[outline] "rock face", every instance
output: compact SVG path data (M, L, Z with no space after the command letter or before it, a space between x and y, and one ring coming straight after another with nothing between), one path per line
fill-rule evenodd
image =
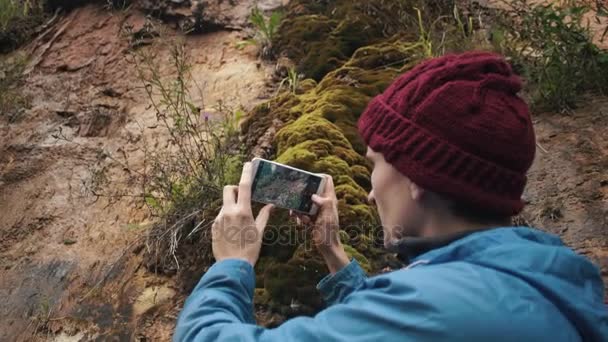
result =
M244 0L139 0L136 5L142 10L169 22L173 21L182 30L189 33L209 31L215 30L219 28L232 29L242 29L248 25L248 19L252 9L257 5L260 9L267 11L274 10L285 4L285 1L279 0L264 0L256 2Z
M134 6L125 11L109 10L100 2L62 12L36 39L15 52L27 56L23 87L14 92L28 97L18 119L10 121L0 113L0 282L0 341L41 340L47 336L81 336L78 340L132 339L137 338L169 342L180 302L190 290L178 276L170 278L156 275L141 266L145 244L140 243L154 220L138 198L130 197L137 193L137 184L130 183L124 162L134 169L142 167L145 157L137 147L146 142L149 149L166 149L168 134L159 123L143 89L130 53L134 50L155 52L161 75L172 77L170 44L182 42L188 52L193 79L200 85L201 91L193 101L197 106L213 108L221 101L226 106L251 110L264 94L266 78L273 66L260 63L252 54L235 49L235 43L242 39L239 31L223 29L204 34L186 35L152 16L144 14ZM102 191L123 191L127 196L118 198L96 197L89 191L97 183ZM204 265L197 265L190 275L191 282L196 282L204 270ZM126 31L127 27L139 35L136 40ZM132 44L140 39L145 39L144 43Z

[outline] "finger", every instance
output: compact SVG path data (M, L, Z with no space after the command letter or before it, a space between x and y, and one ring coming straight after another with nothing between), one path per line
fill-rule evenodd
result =
M223 192L223 207L230 207L235 205L236 203L236 199L237 187L233 185L228 185L224 187Z
M312 222L311 218L307 215L302 215L301 219L304 225L308 225Z
M300 223L305 224L311 223L310 222L310 218L309 216L305 214L297 213L296 216L300 221Z
M224 212L224 207L222 206L219 212L214 221L215 223L216 221L216 223L220 221Z
M243 167L243 169L241 177L238 188L238 204L244 206L251 205L251 197L252 175L252 171L253 171L251 162L246 162Z
M335 188L334 184L333 179L330 175L324 174L324 176L326 180L324 188L322 195L324 197L330 197L334 196L335 198Z
M322 197L318 195L314 194L313 194L311 198L311 199L317 206L322 207L326 205L327 203L331 201L331 198L326 197Z
M268 204L262 208L258 214L257 218L256 216L255 224L258 230L258 231L263 232L265 228L269 218L271 212L274 207L274 205L270 204Z
M308 215L300 213L299 213L294 214L294 215L298 224L302 225L306 225L310 223L311 221L310 217Z

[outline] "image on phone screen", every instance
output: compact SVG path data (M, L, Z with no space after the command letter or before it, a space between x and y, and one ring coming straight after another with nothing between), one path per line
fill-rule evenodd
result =
M322 181L322 177L312 174L262 160L259 161L252 186L252 200L264 203L271 203L279 207L291 209L306 213L310 212L313 205L311 198L312 195L317 193Z

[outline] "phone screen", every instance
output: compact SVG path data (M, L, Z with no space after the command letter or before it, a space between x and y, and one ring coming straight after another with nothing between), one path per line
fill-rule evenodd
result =
M299 170L272 163L267 162L263 160L259 160L252 186L252 199L258 202L271 203L279 207L291 209L306 213L310 212L313 205L311 198L312 194L316 194L322 181L322 177L299 171Z

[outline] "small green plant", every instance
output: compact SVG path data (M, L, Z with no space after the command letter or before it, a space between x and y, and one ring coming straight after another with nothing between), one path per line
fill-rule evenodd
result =
M11 0L0 0L0 31L6 31L8 26L10 22L16 18L22 16L22 11L21 6L19 2Z
M23 92L21 88L23 85L23 72L26 66L27 58L22 55L17 55L0 61L0 118L6 119L10 123L18 121L22 116L25 108L29 107L30 99Z
M421 46L425 57L429 58L434 56L432 33L431 31L426 29L424 26L422 15L422 11L418 8L413 8L416 10L417 14L419 33L419 39L417 43Z
M282 13L274 11L267 20L259 8L255 7L252 10L249 20L250 24L254 27L255 31L253 38L242 41L236 44L238 48L242 48L247 45L254 45L258 46L260 55L264 58L268 58L272 57L272 43L274 40L282 19Z
M501 24L494 32L494 44L501 52L512 57L515 64L522 67L524 75L529 81L533 104L538 107L565 111L575 106L580 95L587 91L596 91L604 93L608 90L608 51L600 49L593 44L589 27L585 22L585 15L590 9L585 5L574 5L567 3L563 5L547 4L534 4L527 0L518 0L508 4L509 8L498 16Z
M303 75L297 73L296 68L292 67L288 70L287 76L280 82L280 83L277 90L277 94L279 93L284 85L287 84L289 90L292 94L296 94L297 91L299 87L299 83Z
M473 35L474 30L474 26L473 17L469 16L466 21L466 25L462 20L461 15L459 10L455 3L453 10L453 16L456 21L459 33L461 34L463 39L465 39L465 40Z
M31 333L31 337L34 338L46 333L48 339L49 335L48 325L51 320L52 315L54 310L54 304L51 298L46 295L40 295L40 298L34 312L30 318L30 324L27 328Z
M198 98L202 98L202 90L193 82L190 72L191 67L185 44L175 43L171 45L173 74L172 78L168 79L160 74L161 67L152 49L138 49L132 51L133 62L159 123L169 135L168 146L164 149L151 149L148 142L142 141L142 147L145 157L145 168L132 173L141 186L143 201L158 219L158 223L148 230L147 250L156 269L167 272L179 268L179 247L185 239L207 233L219 209L223 185L238 182L244 159L238 140L238 124L244 114L243 109L234 110L220 101L212 111L204 110L204 103L194 103L192 91L199 91ZM211 258L210 240L203 238L196 252L204 258Z
M41 23L44 18L44 0L0 0L0 52L11 51L28 39L34 34L36 26Z
M28 17L30 15L42 12L44 5L42 1L28 0L18 1L20 0L0 0L0 31L6 31L11 23L16 20Z
M418 39L415 43L422 51L424 58L429 58L445 54L447 50L465 50L473 48L473 39L475 31L472 17L467 17L464 22L462 17L458 9L454 4L452 15L434 15L434 19L427 25L425 21L423 10L416 7L414 9L416 13L416 24L418 31Z

